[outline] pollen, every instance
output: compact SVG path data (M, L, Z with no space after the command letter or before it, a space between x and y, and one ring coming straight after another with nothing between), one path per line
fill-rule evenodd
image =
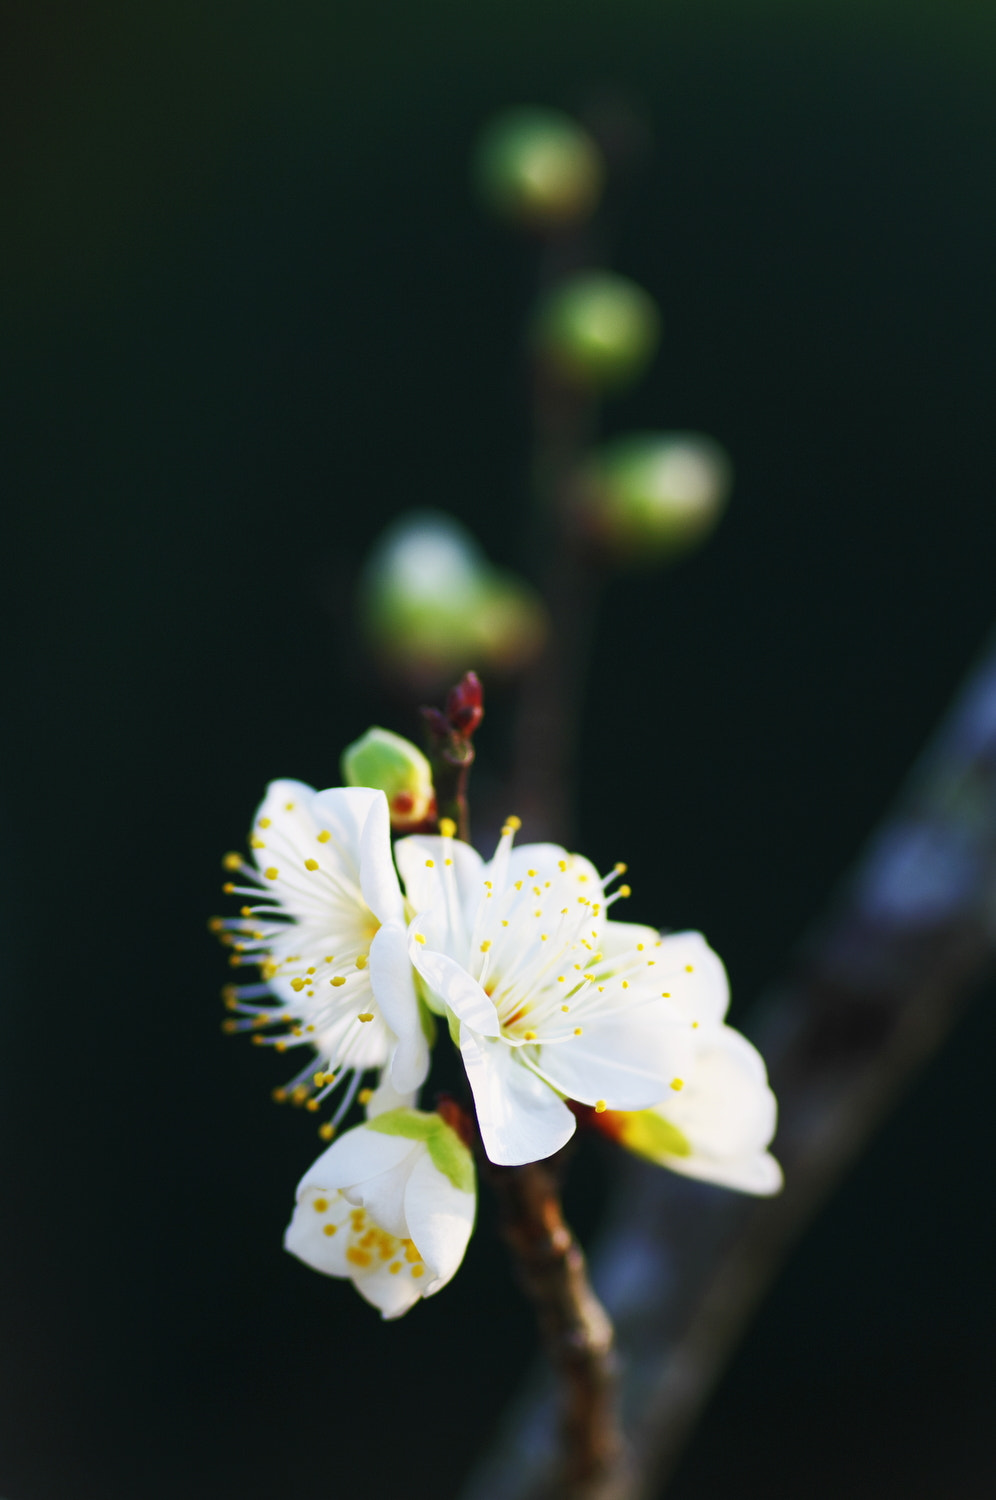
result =
M395 1275L399 1273L402 1269L402 1262L396 1261L389 1265L388 1269L390 1274Z
M324 1086L326 1076L323 1071L318 1071L314 1076L314 1082L316 1087L321 1088Z
M446 858L444 861L444 865L448 867L452 866L453 863L452 858Z
M417 1264L412 1266L411 1274L414 1279L420 1278L424 1274L425 1268L423 1264Z
M373 1096L373 1090L369 1088L363 1088L358 1095L358 1102L363 1108L369 1103Z
M347 982L344 976L334 976L329 982L332 987L341 987Z
M285 804L285 810L288 812L294 811L295 803L292 801Z
M308 858L304 863L307 870L313 872L319 869L318 861L312 858Z
M225 854L222 860L223 869L234 871L239 870L242 864L242 858L240 854L236 852L230 852Z
M307 981L302 978L297 977L291 980L291 986L294 991L298 993L305 987Z
M583 1033L583 1028L579 1027L574 1029L574 1036L581 1036Z
M266 847L264 841L254 834L249 840L250 846L255 849L261 849Z
M359 1013L357 1018L359 1021L365 1023L373 1021L374 1017L374 1014L370 1012Z
M671 998L671 992L662 992L662 998Z
M684 1081L680 1078L676 1077L672 1079L670 1087L676 1092L680 1092L684 1086Z
M487 953L490 949L492 945L491 940L484 940L480 946L480 951L483 953Z
M424 945L426 941L425 936L417 932L414 936L417 943Z
M355 966L357 970L363 970L367 968L368 964L368 954L359 954L355 961Z
M327 828L317 834L317 841L324 844L330 841L331 837L331 832Z
M410 1264L421 1260L421 1255L414 1243L410 1239L402 1242L405 1244L405 1258Z
M434 868L434 861L431 859L427 859L425 862L425 867L430 869Z
M337 1231L337 1226L331 1222L323 1226L323 1234L326 1236L331 1237L335 1235Z
M536 1038L536 1032L532 1030L526 1030L523 1035L525 1041L534 1041Z
M685 965L685 972L690 973L694 972L694 965Z
M335 1133L335 1127L330 1122L326 1122L320 1127L318 1132L320 1137L326 1141L331 1141Z
M699 1022L694 1020L691 1024L692 1029L699 1029Z
M624 990L629 988L629 982L623 979L621 986Z
M513 814L508 816L505 822L506 827L513 831L517 831L522 827L521 819L517 816Z
M596 1113L601 1113L605 1112L607 1105L605 1099L601 1099L596 1102L594 1108Z
M569 1013L570 1007L566 1004L561 1004L561 1011L564 1013Z
M566 860L558 861L558 867L562 872L566 872L568 867Z
M439 832L442 837L450 839L454 838L457 831L457 827L455 821L447 817L439 819Z
M640 952L644 951L645 945L641 942L636 945L637 951Z
M369 1252L350 1245L346 1252L346 1259L352 1264L363 1268L367 1267L371 1264L372 1258Z
M272 866L267 868L264 872L266 878L272 881L277 879L279 872L278 868Z
M319 1197L312 1201L315 1212L321 1214L327 1212L329 1205L328 1200L323 1197Z

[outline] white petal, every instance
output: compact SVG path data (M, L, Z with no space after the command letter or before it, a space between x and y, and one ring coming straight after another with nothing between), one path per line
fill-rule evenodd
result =
M464 1192L457 1188L434 1165L428 1152L425 1148L411 1171L405 1191L405 1212L410 1236L426 1264L428 1279L422 1295L431 1295L442 1288L453 1276L462 1261L474 1223L477 1194Z
M372 1305L377 1307L384 1319L391 1320L403 1315L424 1295L423 1282L414 1280L411 1276L407 1264L399 1274L391 1275L387 1264L382 1262L370 1273L355 1280L356 1290Z
M703 1023L720 1022L725 1015L729 1005L729 982L721 960L700 933L692 931L666 935L655 952L655 974L661 978L661 990L670 991L689 1019Z
M392 858L390 836L390 818L386 795L380 790L371 806L361 836L361 887L368 906L382 924L404 921L404 906L397 874Z
M297 1188L297 1197L311 1189L332 1190L351 1188L398 1165L417 1143L403 1137L383 1134L360 1125L349 1130L327 1148L305 1173Z
M678 1096L658 1101L658 1112L678 1127L687 1138L695 1155L731 1160L753 1155L768 1145L776 1127L777 1107L773 1093L768 1086L763 1060L749 1041L731 1027L721 1026L706 1031L697 1047L698 1055L687 1085Z
M631 955L641 942L644 946L644 956L648 959L653 958L659 961L659 955L653 951L660 940L660 934L656 929L640 924L610 920L605 922L599 937L599 948L606 960L611 960L623 955Z
M589 893L592 900L597 900L602 881L595 867L583 856L570 853L561 846L545 843L516 845L511 851L508 861L507 883L513 883L517 880L529 878L528 871L533 868L536 872L536 879L543 881L550 879L562 880L565 873L573 879L590 888ZM560 864L565 862L569 869L562 873Z
M293 1215L284 1237L284 1248L306 1264L323 1274L341 1277L349 1276L351 1271L346 1259L348 1219L350 1205L340 1194L330 1191L324 1194L318 1188L299 1191ZM326 1226L335 1226L338 1232L333 1236L325 1235ZM323 1212L316 1212L315 1202L328 1205Z
M403 1159L391 1168L344 1190L344 1194L353 1206L365 1208L376 1225L401 1240L409 1235L405 1212L406 1189L410 1176L420 1157L427 1154L424 1142L408 1141L409 1151Z
M546 1158L560 1149L573 1134L576 1127L574 1116L554 1090L518 1061L517 1051L501 1041L491 1041L464 1027L461 1033L461 1052L473 1092L482 1140L489 1159L498 1165L518 1165Z
M415 930L420 921L416 918L410 929L410 957L429 987L460 1021L484 1036L495 1037L501 1033L494 1004L477 981L472 978L465 968L446 955L417 942Z
M770 1196L779 1192L783 1185L783 1174L777 1161L768 1152L758 1152L751 1156L720 1160L696 1155L685 1157L669 1157L664 1164L671 1170L689 1177L761 1196Z
M407 897L416 913L446 905L440 900L445 858L453 859L452 871L456 884L458 902L463 910L471 900L475 905L483 894L483 860L472 847L460 840L445 840L435 835L416 835L398 841L395 846L395 856L405 887ZM432 868L427 867L426 860L433 860Z
M311 806L311 812L319 827L326 828L332 833L334 847L348 859L357 875L359 871L362 833L373 803L385 794L374 789L337 787L323 790L315 794Z
M537 1048L535 1068L563 1094L591 1106L604 1099L609 1108L628 1111L638 1110L659 1102L675 1077L684 1080L693 1065L694 1049L691 1029L671 1022L662 1008L643 1004L631 1012L616 1009L599 1018L586 1020L583 1035L560 1044Z
M429 1049L422 1027L411 962L409 958L407 933L402 923L398 921L383 925L374 937L369 954L369 970L372 989L384 1021L396 1039L390 1065L392 1083L401 1093L416 1089L424 1082L429 1066Z

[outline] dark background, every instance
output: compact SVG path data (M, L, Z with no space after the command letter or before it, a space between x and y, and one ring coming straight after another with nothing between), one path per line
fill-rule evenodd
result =
M727 961L741 1018L861 847L985 635L993 614L996 10L974 3L517 0L70 5L34 0L3 47L9 215L4 233L3 490L6 703L0 1072L0 1488L5 1500L262 1500L296 1491L451 1497L531 1356L534 1334L492 1234L490 1204L453 1286L394 1326L280 1250L294 1184L319 1147L311 1117L273 1107L267 1093L287 1069L218 1031L225 966L203 927L218 903L219 854L240 842L265 781L278 774L334 783L340 747L376 718L413 733L357 671L346 626L351 577L382 525L409 505L437 505L472 523L495 561L517 568L527 460L519 331L535 274L529 247L480 219L466 186L469 143L490 110L523 101L582 107L594 87L623 89L651 122L657 146L623 224L615 264L650 288L665 310L665 345L649 379L608 410L608 430L665 425L711 431L733 454L738 479L730 513L711 545L672 573L615 583L606 602L583 732L580 825L585 853L631 863L634 919L702 927ZM996 1389L991 994L982 997L801 1246L737 1358L674 1484L674 1500L991 1496L996 1486L990 1422ZM570 1208L590 1233L611 1160L586 1147L575 1165ZM484 777L499 777L508 701L498 693L482 750Z

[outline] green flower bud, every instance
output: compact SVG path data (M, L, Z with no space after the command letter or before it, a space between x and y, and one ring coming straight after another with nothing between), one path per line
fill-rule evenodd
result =
M590 271L577 274L552 289L542 301L534 317L532 329L533 346L539 356L569 383L599 391L619 388L630 383L642 373L657 350L660 337L660 315L652 297L632 281L607 271Z
M375 726L344 750L340 761L346 785L375 788L385 791L389 805L392 827L397 830L407 830L416 826L434 813L436 801L430 764L420 749L408 740L388 730Z
M653 563L691 549L704 540L716 525L726 505L731 485L731 463L722 448L708 437L689 433L648 433L630 435L608 443L591 455L581 477L580 489L582 518L588 531L621 561Z
M567 115L553 109L522 107L503 111L484 128L475 152L474 177L478 194L487 208L499 218L535 229L554 229L582 222L591 214L601 194L605 172L600 150L585 130Z
M513 672L532 659L545 637L545 617L541 604L527 585L510 574L492 568L469 533L453 519L436 512L417 512L401 518L384 534L370 558L361 581L359 603L363 630L386 672L419 692L446 686L468 669Z

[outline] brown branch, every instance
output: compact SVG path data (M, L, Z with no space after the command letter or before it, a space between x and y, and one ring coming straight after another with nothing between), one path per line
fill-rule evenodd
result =
M613 1472L585 1500L647 1500L658 1495L751 1314L796 1240L916 1071L930 1055L993 964L996 930L996 648L994 642L912 775L904 793L830 910L798 955L786 980L759 1007L748 1030L766 1056L781 1109L775 1149L785 1168L787 1188L780 1199L756 1201L628 1162L607 1227L593 1258L595 1283L615 1324L620 1362L623 1427L632 1463ZM549 1493L554 1406L548 1382L536 1377L511 1413L497 1447L464 1491L464 1500L535 1500Z
M563 1216L553 1163L543 1161L517 1167L488 1166L488 1174L498 1201L502 1236L510 1249L520 1283L536 1307L541 1336L558 1381L560 1396L560 1463L550 1493L574 1500L604 1492L605 1481L620 1467L621 1443L616 1411L616 1387L612 1324L589 1283L584 1254Z

